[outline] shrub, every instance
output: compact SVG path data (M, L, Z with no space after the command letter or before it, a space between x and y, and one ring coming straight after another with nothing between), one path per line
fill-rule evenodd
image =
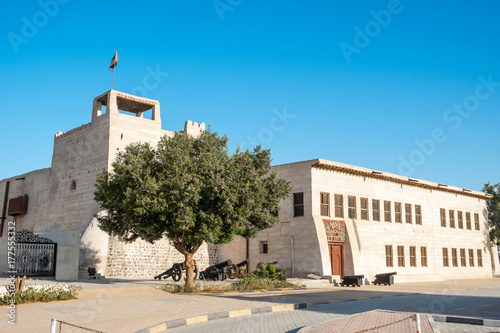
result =
M63 286L59 285L51 286L42 286L38 288L34 285L25 287L22 292L18 292L13 294L6 294L0 297L0 305L9 305L12 299L14 299L16 305L25 303L42 302L48 302L65 300L76 299L79 291L81 291L81 286L69 285Z
M264 289L287 288L295 288L300 286L298 282L292 283L288 282L282 273L282 270L277 268L271 264L267 264L261 269L257 269L252 273L241 279L236 282L227 283L221 282L213 282L195 283L192 288L181 285L170 283L162 285L155 285L154 287L161 290L172 293L212 292L223 292L243 290L257 290Z

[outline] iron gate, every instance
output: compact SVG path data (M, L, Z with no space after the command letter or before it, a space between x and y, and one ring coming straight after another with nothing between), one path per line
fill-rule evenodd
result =
M20 277L24 275L29 276L55 276L57 245L56 243L23 243L17 242L15 245L15 270Z

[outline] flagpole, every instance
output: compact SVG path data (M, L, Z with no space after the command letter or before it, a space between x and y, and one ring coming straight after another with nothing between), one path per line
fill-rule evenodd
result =
M111 90L113 90L114 80L115 75L115 71L116 65L113 69L113 74L112 83Z

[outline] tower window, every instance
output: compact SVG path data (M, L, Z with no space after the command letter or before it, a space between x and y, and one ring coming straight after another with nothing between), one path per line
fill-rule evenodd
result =
M76 190L77 187L76 182L77 181L73 180L70 187L70 190Z

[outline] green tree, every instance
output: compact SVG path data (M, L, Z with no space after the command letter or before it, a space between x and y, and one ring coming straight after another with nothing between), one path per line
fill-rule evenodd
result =
M490 240L500 245L500 182L495 185L491 185L488 181L488 183L484 185L483 192L491 195L492 197L487 200L488 217L490 228Z
M279 221L277 215L279 202L288 196L291 190L291 185L270 170L270 151L256 147L253 152L238 150L230 156L227 146L228 138L205 130L198 138L184 133L177 133L172 137L163 137L155 149L149 144L132 144L117 156L111 171L103 173L96 178L95 200L107 211L107 215L98 217L100 228L109 234L118 236L123 241L130 242L140 238L152 243L166 236L177 250L185 256L186 274L186 287L192 287L194 283L194 255L203 242L221 244L230 242L236 234L248 238L255 237L258 231L277 225Z

